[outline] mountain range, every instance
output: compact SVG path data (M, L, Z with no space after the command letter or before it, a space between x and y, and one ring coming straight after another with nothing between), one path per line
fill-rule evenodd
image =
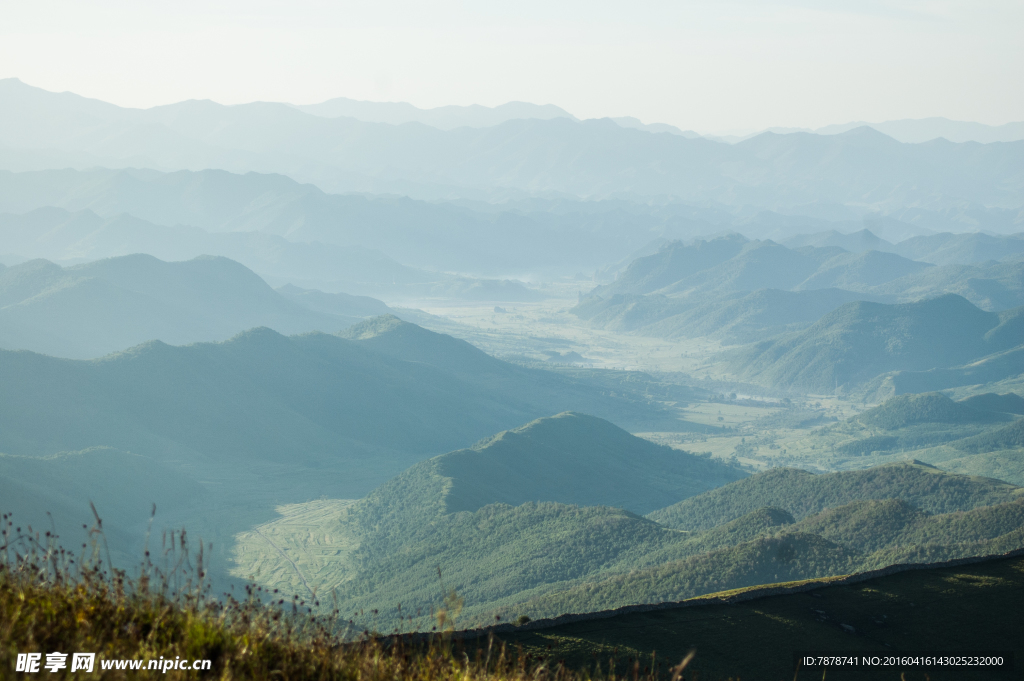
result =
M280 175L236 174L213 170L162 173L150 170L60 170L0 174L0 211L15 214L0 218L8 254L76 261L143 251L165 259L187 259L203 253L228 256L281 283L352 293L420 296L452 291L469 296L474 283L498 300L529 299L528 290L494 282L468 282L439 272L463 272L482 277L536 274L562 276L598 270L612 273L670 240L734 230L792 240L791 245L839 246L857 252L865 241L843 236L836 229L884 228L889 235L929 233L907 222L841 216L841 221L783 215L764 210L752 216L738 216L719 208L673 203L648 205L619 200L595 201L526 199L495 205L473 202L427 202L389 196L332 195ZM940 234L892 245L872 233L867 238L877 251L897 251L905 246L910 259L965 264L1019 254L1021 241L1016 237ZM1012 230L1016 213L991 208L969 217L967 208L954 215L931 213L921 220L950 228ZM637 254L615 267L624 252Z
M442 130L411 122L400 126L310 115L285 104L257 103L227 107L208 101L189 101L145 110L125 109L68 93L54 94L8 79L0 82L0 166L23 170L50 167L146 167L164 170L216 168L238 172L279 172L329 191L365 191L435 198L553 193L596 198L627 195L649 198L667 195L689 201L717 201L731 205L792 206L816 202L867 205L888 209L915 205L945 208L965 201L1017 209L1022 203L1020 146L1024 143L960 144L939 140L908 146L865 126L835 135L766 133L734 145L625 128L608 119L577 121L566 118L509 120L491 127Z
M597 414L634 428L649 429L660 412L643 393L620 388L614 393L586 379L512 365L489 356L469 344L386 316L351 326L345 338L318 332L288 337L264 327L246 331L224 342L174 346L156 340L94 360L69 360L23 351L0 350L0 460L3 470L3 499L12 499L22 523L47 524L46 511L53 511L59 532L71 531L91 517L85 494L95 501L121 557L132 561L153 502L159 502L162 527L181 523L227 551L233 535L273 516L275 506L320 497L358 498L410 465L439 452L466 447L484 436L548 414L572 409ZM256 280L255 292L287 311L302 309ZM175 270L223 264L202 261L166 266L172 281ZM133 485L138 488L120 504L113 489ZM89 475L77 480L71 472L80 469ZM171 492L156 492L163 479Z
M935 265L879 250L846 251L835 234L827 234L815 244L811 238L797 240L811 243L787 247L772 241L752 241L734 234L707 240L665 242L655 253L636 258L610 283L596 287L571 310L574 315L595 327L670 339L708 336L730 344L751 342L775 335L803 330L840 306L856 301L883 303L907 302L948 294L958 295L987 310L1003 310L1024 305L1023 262L1012 252L1019 239L1009 236L1001 247L1011 260L970 265ZM970 235L949 235L954 249ZM871 246L875 241L862 234Z
M167 260L184 260L203 255L217 255L237 260L276 284L285 283L340 293L370 293L395 299L442 297L513 302L537 299L539 294L517 281L475 278L424 270L402 265L377 250L358 245L343 245L315 241L299 243L265 231L213 232L185 225L163 226L121 212L105 218L88 209L70 212L62 208L42 207L23 214L0 214L0 234L7 250L0 258L12 265L33 258L44 258L72 264L90 260L145 253Z
M316 104L302 105L292 105L297 109L306 113L327 118L347 117L366 122L399 125L415 122L443 130L449 130L460 127L482 128L500 124L509 120L566 118L576 120L570 113L554 105L537 105L525 102L510 102L494 107L487 107L479 105L460 106L452 105L425 109L403 102L377 102L356 100L340 97Z
M808 247L838 247L854 253L873 251L895 253L909 259L939 265L983 263L992 260L1019 260L1024 254L1024 233L1008 235L996 235L976 232L958 233L946 232L928 235L919 235L894 244L876 236L868 228L852 233L840 233L833 230L812 234L799 235L783 240L781 244L793 248Z

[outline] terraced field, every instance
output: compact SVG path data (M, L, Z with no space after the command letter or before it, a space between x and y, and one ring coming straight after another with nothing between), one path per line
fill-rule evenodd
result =
M298 595L300 599L329 598L329 594L354 575L352 556L359 544L343 531L344 525L340 521L346 510L355 500L341 500L320 500L276 507L280 518L235 535L233 576L253 581L261 586L279 589L290 595Z

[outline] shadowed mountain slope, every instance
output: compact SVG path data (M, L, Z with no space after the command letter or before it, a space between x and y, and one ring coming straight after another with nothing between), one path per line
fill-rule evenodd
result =
M354 324L373 312L364 305L337 303L330 312L316 312L281 295L246 267L225 258L205 256L183 262L164 262L150 256L137 254L63 268L44 260L31 261L0 271L0 347L31 350L51 355L75 358L97 357L156 338L170 344L224 340L246 329L264 325L286 334L317 330L331 333ZM377 300L373 309L388 309Z
M883 373L896 370L920 371L940 367L957 366L989 354L1006 350L1019 342L1003 330L1016 328L1019 310L998 314L981 310L959 296L947 295L916 303L889 305L866 302L849 303L830 313L802 332L758 343L731 356L731 366L736 374L754 382L782 387L793 387L820 393L831 392L839 386L849 390Z
M919 394L896 396L882 404L859 414L856 419L866 426L894 430L921 423L939 423L954 424L998 422L1006 418L992 409L977 409L968 402L956 402L940 393ZM975 400L974 404L979 404L980 400Z
M434 347L406 360L381 353L354 341L317 333L288 338L266 328L249 330L224 343L178 347L152 342L90 362L62 360L26 352L4 352L0 396L3 406L0 451L40 455L104 445L136 452L168 452L178 446L201 456L255 459L326 461L346 452L402 451L407 456L454 449L508 426L565 408L627 414L630 402L597 394L589 386L540 370L529 370L499 361L460 341L415 327ZM488 380L469 380L447 368L452 360L445 348L489 366L492 374L505 377L500 389L488 387Z
M828 313L846 303L866 299L866 295L838 289L826 289L806 291L783 291L776 289L762 289L738 298L680 299L655 294L626 296L617 294L605 300L595 296L583 300L572 310L576 316L597 326L615 331L637 331L646 335L665 338L689 338L706 336L721 340L727 344L752 342L771 336L806 328Z
M790 593L770 593L748 599L753 593L731 591L706 604L646 612L619 613L606 618L571 622L548 628L517 630L499 634L498 639L533 656L564 661L569 668L592 669L595 658L605 660L613 656L620 666L615 673L630 673L633 660L661 659L671 666L696 651L685 673L704 679L792 679L795 674L792 648L796 640L812 651L840 651L858 658L877 654L883 644L893 651L944 650L1006 650L1019 659L1024 652L1024 626L1017 614L1024 606L1024 558L1016 557L973 564L890 574L851 584L836 584L826 579ZM924 678L921 668L908 666L880 673L858 669L847 675L835 667L802 669L796 678L854 679ZM1016 679L1017 669L931 667L926 673L933 681L985 681Z
M1020 415L1024 415L1024 397L1014 393L1003 394L985 393L961 400L960 404L977 410Z
M422 477L421 469L436 481L434 485L446 512L475 511L488 504L501 503L516 506L529 502L547 501L580 506L612 506L643 513L662 507L665 500L688 497L743 477L743 473L724 464L640 439L599 418L575 413L565 413L538 420L516 429L502 432L467 449L455 451L424 462L403 475ZM389 500L388 505L398 502L388 485L404 486L399 477L373 494Z

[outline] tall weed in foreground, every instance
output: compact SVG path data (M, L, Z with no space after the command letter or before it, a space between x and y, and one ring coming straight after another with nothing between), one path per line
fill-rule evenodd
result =
M55 533L22 528L6 513L0 532L0 678L13 678L18 652L97 653L97 661L92 672L41 672L51 679L149 678L159 673L102 669L100 659L140 659L144 661L163 659L212 660L210 671L170 670L158 676L167 679L258 679L378 681L556 681L681 679L690 658L669 669L652 664L641 670L638 660L625 675L617 675L615 661L574 672L558 661L509 649L493 637L474 640L466 645L448 635L352 635L351 624L343 622L336 611L331 616L315 615L313 604L250 584L240 600L227 593L216 599L209 591L202 544L193 555L185 531L164 534L157 557L148 550L134 574L112 566L98 515L86 541L76 553L61 546ZM457 613L461 600L451 591L445 603L448 618Z

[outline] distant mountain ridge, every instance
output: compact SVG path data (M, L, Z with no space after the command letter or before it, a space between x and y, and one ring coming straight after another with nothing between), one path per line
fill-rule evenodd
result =
M941 138L956 143L974 142L984 144L1016 141L1024 139L1024 122L1012 122L996 126L973 122L951 120L943 117L929 117L931 118L892 120L872 123L863 121L829 125L814 129L769 127L766 132L785 134L801 132L828 135L840 134L859 127L870 127L901 142L908 143L922 143ZM749 138L754 135L738 136L734 135L722 136L706 135L710 138L735 143Z
M49 93L9 78L0 83L0 144L5 168L131 166L170 170L207 168L282 173L332 191L371 191L439 198L443 196L485 197L500 193L558 193L595 198L615 195L670 196L689 201L717 201L734 205L799 205L815 202L852 203L890 209L912 205L942 207L968 202L1015 208L1023 203L1021 142L980 145L935 141L909 146L864 126L836 135L764 134L734 145L625 128L610 120L573 121L567 118L509 120L488 128L457 128L447 131L416 125L397 126L310 115L284 104L256 103L225 107L212 102L192 101L134 111L64 93Z
M956 143L973 142L984 144L1015 141L1024 139L1024 122L1012 122L996 126L988 125L975 122L957 121L939 117L933 118L893 120L876 123L855 122L827 126L814 130L819 134L838 134L854 128L867 125L902 142L911 143L921 143L940 138Z
M613 283L596 288L591 295L637 294L658 293L676 295L695 293L750 291L766 288L805 290L837 288L866 290L928 269L931 265L910 260L894 254L870 250L859 253L850 253L837 246L808 246L789 248L770 240L749 240L737 233L708 240L698 239L691 242L674 241L664 245L655 254L634 260Z
M983 263L990 260L1014 260L1024 256L1024 232L999 236L982 233L942 233L912 237L895 244L877 237L868 228L854 233L844 234L834 231L801 235L784 240L783 244L792 248L837 246L851 252L877 251L895 253L909 259L939 265Z
M531 199L494 205L475 202L426 202L387 196L332 195L280 175L236 174L216 170L161 172L140 169L78 171L67 169L18 173L0 171L0 211L21 214L20 219L6 218L9 251L29 257L94 258L144 251L165 259L186 259L205 252L239 260L261 274L275 276L304 288L385 295L386 285L439 284L443 279L426 271L462 272L484 278L531 272L562 276L591 271L622 259L622 253L652 254L659 243L739 229L753 236L776 235L779 240L810 229L850 229L867 224L878 230L877 218L848 216L839 222L761 211L747 218L710 206L692 206L675 202L648 205L620 200ZM949 215L932 212L912 218L955 228L957 218L971 219L970 229L986 225L997 231L1011 230L1013 217L1004 210L959 211ZM965 251L969 263L998 251L1010 258L1021 241L998 236ZM940 253L939 262L958 262L953 244L932 240L928 248ZM887 218L888 229L921 235L921 229L909 223ZM62 218L52 208L70 211Z
M525 102L509 102L492 108L479 105L459 106L453 105L424 109L405 102L377 102L356 100L340 97L316 104L291 106L301 111L326 118L348 117L367 122L382 123L397 125L414 122L445 130L461 127L490 127L509 120L526 119L576 118L565 110L553 105L537 105Z

